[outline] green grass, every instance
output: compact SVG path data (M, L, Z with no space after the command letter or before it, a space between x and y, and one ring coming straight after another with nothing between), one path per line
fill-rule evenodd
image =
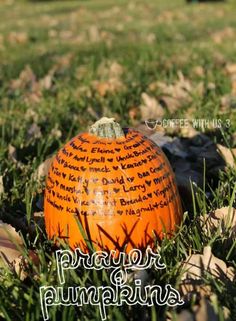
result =
M135 122L130 116L130 109L141 105L141 92L151 93L147 86L156 80L171 84L179 78L177 74L180 69L195 87L202 80L205 88L203 95L195 95L191 103L183 106L174 114L165 113L167 118L188 117L188 111L192 110L193 117L231 119L231 127L224 132L230 147L235 147L236 143L232 136L236 130L236 118L235 107L224 111L221 107L221 97L231 93L230 77L225 73L225 64L236 63L236 25L235 16L236 4L233 0L222 3L212 3L197 5L187 5L183 0L133 1L119 0L115 2L104 0L35 2L15 1L1 1L0 12L0 115L0 173L3 177L5 193L0 197L0 218L6 221L9 215L17 218L27 216L28 222L32 219L34 212L38 211L37 202L42 195L42 187L36 186L32 176L39 164L56 151L67 141L94 121L93 113L88 113L88 106L99 115L115 116L124 126L133 126ZM187 215L179 232L173 240L164 240L161 245L160 253L167 268L163 271L150 271L151 279L156 284L170 283L178 289L179 276L179 264L191 253L202 253L204 246L210 244L215 255L225 261L228 266L236 267L236 242L228 240L228 234L203 235L199 221L199 215L219 207L230 205L236 207L234 191L236 174L234 169L228 169L225 173L221 173L218 184L214 189L210 200L206 199L204 191L194 191L195 210ZM23 283L16 275L6 269L0 270L0 320L43 320L39 303L39 287L46 284L54 285L58 284L53 246L39 230L34 237L25 231L26 248L36 250L40 258L39 268L29 262L30 277ZM108 63L114 60L125 68L121 78L124 88L116 93L109 93L102 97L94 89L93 81L102 81L107 78L100 73L101 64ZM29 103L25 100L35 89L26 85L15 90L11 88L12 80L17 79L27 65L31 68L37 80L42 79L53 68L57 65L53 78L53 87L39 91L39 102L34 103L31 96ZM223 313L223 305L230 310L232 320L236 319L236 284L227 285L209 277L204 283L211 284L217 301L216 307L220 320L224 320ZM99 311L95 306L65 307L50 307L51 320L100 320ZM96 273L79 269L77 273L70 273L66 285L90 285L109 284L109 276L104 272ZM108 308L109 320L139 320L140 310L136 307L125 306ZM169 309L164 306L147 309L148 320L165 320ZM41 129L41 137L28 137L28 130L34 121ZM230 27L234 35L224 35L219 42L214 41L212 36ZM9 145L16 147L18 164L14 162L7 153ZM224 137L209 132L214 141L225 144ZM67 62L58 67L58 58L64 58L68 53L73 55ZM204 67L204 74L200 76L193 72L195 66ZM54 128L61 130L61 136L57 137L51 133ZM215 90L207 90L209 83L215 83ZM189 303L187 308L191 310L193 303Z

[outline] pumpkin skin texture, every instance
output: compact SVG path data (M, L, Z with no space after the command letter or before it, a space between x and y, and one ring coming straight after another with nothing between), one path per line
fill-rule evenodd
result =
M53 161L47 178L44 202L45 222L48 237L63 240L73 249L79 247L84 251L88 250L78 224L79 220L87 235L88 239L96 250L104 250L129 251L135 248L145 250L147 246L153 247L155 238L162 239L165 233L171 236L181 221L183 213L174 175L170 165L161 148L137 131L132 129L127 129L125 135L117 138L109 138L99 137L90 133L82 133L72 139L58 153Z

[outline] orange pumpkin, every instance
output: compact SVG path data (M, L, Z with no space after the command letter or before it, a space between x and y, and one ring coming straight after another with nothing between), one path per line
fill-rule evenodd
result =
M153 246L155 238L162 240L164 233L171 235L182 219L182 208L173 172L169 163L163 152L157 145L137 131L132 129L123 130L116 121L104 117L93 125L88 132L80 134L67 143L57 154L53 161L47 177L44 205L46 230L49 238L55 238L65 240L72 249L79 247L86 252L87 246L81 231L82 226L88 238L96 250L107 250L128 251L134 248L145 249L148 245Z

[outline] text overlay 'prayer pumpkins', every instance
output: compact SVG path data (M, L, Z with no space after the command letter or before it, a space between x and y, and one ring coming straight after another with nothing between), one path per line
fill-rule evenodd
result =
M81 231L81 225L89 240L96 250L106 250L129 251L134 248L145 249L148 245L153 246L155 238L161 239L164 233L171 234L182 219L182 210L179 196L173 172L169 163L161 149L153 142L134 129L123 129L114 120L104 117L91 126L88 133L82 133L75 137L62 148L55 157L48 174L44 202L46 230L49 238L55 238L65 240L72 249L79 247L85 251L87 247Z

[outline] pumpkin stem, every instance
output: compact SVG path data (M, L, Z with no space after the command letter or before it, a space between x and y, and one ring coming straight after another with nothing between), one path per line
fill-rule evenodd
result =
M110 138L117 138L124 137L125 135L119 123L115 122L115 119L113 118L102 117L102 118L94 123L89 129L89 133L92 134L96 135L97 137Z

